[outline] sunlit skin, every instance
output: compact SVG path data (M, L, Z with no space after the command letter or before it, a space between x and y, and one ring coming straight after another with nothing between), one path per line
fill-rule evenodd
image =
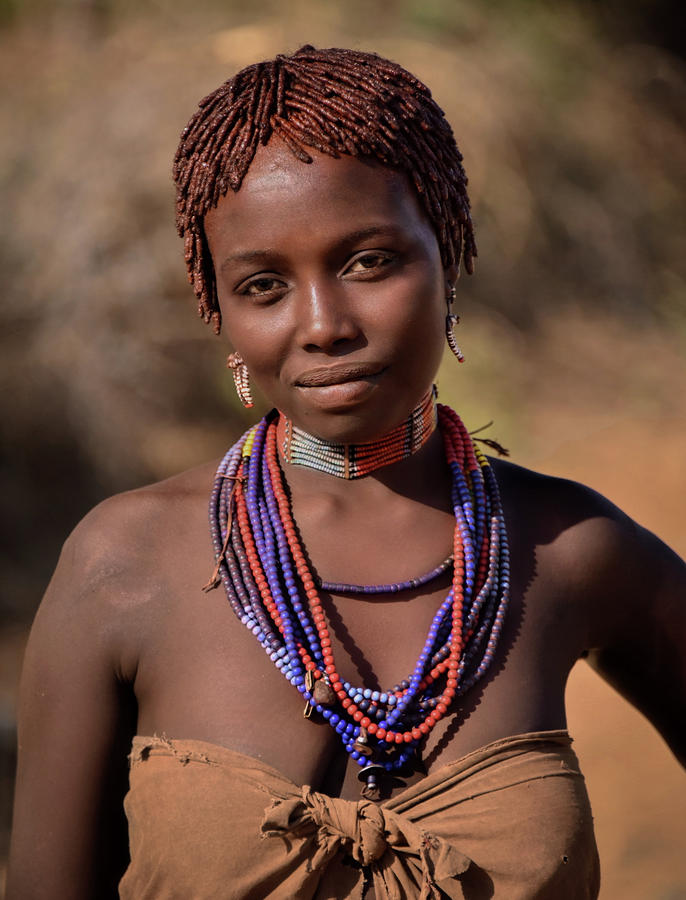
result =
M447 291L456 274L442 268L437 240L404 176L376 163L315 154L313 164L305 166L276 138L259 150L241 190L224 198L206 218L206 234L214 262L224 325L230 339L247 364L251 377L268 399L304 429L333 441L363 441L384 433L406 417L433 382L443 351ZM335 382L322 387L321 380Z
M304 165L276 138L258 152L239 193L227 195L206 218L206 232L217 274L218 292L227 336L248 366L251 377L271 403L305 430L330 440L350 442L374 439L405 419L432 384L445 347L446 296L456 272L442 267L437 240L404 176L375 162L315 155L312 165ZM454 521L448 505L450 480L443 458L440 436L436 433L419 456L379 472L377 478L348 483L297 467L286 466L295 515L312 557L326 578L360 581L397 579L397 541L423 519L422 537L408 542L402 560L404 576L410 577L432 558L434 566L450 552ZM382 546L381 560L367 551L373 534ZM357 366L370 368L368 374L348 380ZM359 529L358 514L364 507L367 527ZM334 380L327 387L309 383Z
M133 733L208 741L262 759L296 783L346 799L360 799L356 770L330 727L304 718L302 698L284 679L230 609L222 589L202 593L214 564L207 522L207 503L217 460L161 483L112 498L95 509L69 538L30 638L22 684L19 769L7 900L54 900L116 897L116 884L126 864L127 834L121 805L127 785L126 757ZM223 198L206 222L227 335L267 399L307 430L332 440L372 439L403 420L431 383L442 353L446 290L457 274L442 268L436 242L408 183L394 171L358 160L321 158L306 166L276 142L260 150L239 192ZM564 690L570 669L582 654L652 720L679 758L686 761L686 672L682 642L686 628L684 567L671 551L602 498L579 485L495 461L512 551L512 601L493 667L438 725L422 749L424 770L430 772L499 737L565 727ZM395 581L428 571L448 554L454 525L439 433L418 454L351 483L302 467L284 466L298 531L317 571L328 580L370 583ZM375 598L323 597L340 674L372 687L393 685L411 670L435 611L449 588L449 575L419 591ZM317 386L331 365L341 382Z

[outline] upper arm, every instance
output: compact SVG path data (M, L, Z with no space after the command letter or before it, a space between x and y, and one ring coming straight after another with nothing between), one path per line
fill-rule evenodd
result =
M79 898L116 896L116 885L126 863L127 844L122 802L127 782L127 755L135 722L135 709L121 664L120 618L108 592L108 579L103 576L102 538L93 536L92 527L82 525L64 546L58 567L36 617L27 648L20 691L18 766L13 829L7 892L8 900L39 898Z
M686 765L686 565L672 550L651 533L622 516L611 524L612 535L607 539L606 554L594 599L597 605L597 639L590 648L588 661L600 674L654 724L682 764Z
M510 502L530 509L528 522L539 561L551 592L564 598L577 626L570 635L575 653L585 656L592 667L653 723L681 763L686 767L686 564L668 546L596 492L575 482L516 470L520 490L511 494ZM499 463L506 476L510 467Z

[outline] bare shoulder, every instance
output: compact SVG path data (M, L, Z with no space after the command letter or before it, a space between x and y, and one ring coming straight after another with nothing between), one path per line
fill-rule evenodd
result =
M173 547L180 536L179 523L185 523L182 531L184 538L195 524L206 522L206 508L216 463L203 465L167 479L110 497L93 508L80 522L65 542L60 563L74 569L92 586L104 578L109 579L116 575L123 576L141 566L149 566L153 555Z
M45 884L50 883L51 896L113 896L127 862L126 826L121 803L127 788L126 757L137 726L138 705L135 691L140 668L165 623L165 611L184 594L183 578L190 558L206 553L202 568L208 568L211 555L206 524L206 505L214 467L207 465L159 483L113 497L91 510L66 541L55 572L34 621L25 656L19 703L19 758L9 888L12 897L45 896Z
M600 563L603 558L613 559L617 553L636 549L643 543L649 544L651 535L602 494L587 486L572 480L547 475L501 460L493 460L493 464L506 508L518 528L524 527L533 533L540 544L554 546L561 558L568 554L572 559L579 553L586 553L586 563Z
M118 538L123 544L136 543L141 531L147 531L151 525L159 525L165 517L186 513L189 504L207 501L217 463L207 463L161 481L115 495L101 502L88 513L76 527L68 539L67 544L86 546L96 552L101 542Z
M594 490L577 482L541 474L497 459L494 464L515 542L519 533L524 533L527 540L533 542L551 577L562 581L583 604L591 607L595 639L600 643L613 642L634 629L637 621L671 615L678 594L684 590L684 565L677 555L655 535L633 520L609 500Z
M65 541L57 566L34 623L32 644L54 646L55 639L76 640L78 635L92 647L98 646L111 657L116 668L134 669L136 655L134 638L176 581L185 556L209 551L206 507L216 465L210 463L165 480L114 496L102 502L87 514Z
M601 494L589 487L573 480L544 474L501 459L490 459L502 493L508 495L518 503L530 507L545 527L562 531L575 524L596 520L607 523L626 524L631 521L622 511Z
M496 460L495 467L515 548L523 542L533 547L546 596L561 594L586 624L586 647L590 664L653 722L679 759L686 766L686 655L682 652L686 641L686 565L668 546L595 491L577 483L542 475Z

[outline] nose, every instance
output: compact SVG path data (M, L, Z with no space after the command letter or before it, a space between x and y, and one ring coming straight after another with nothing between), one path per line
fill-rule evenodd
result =
M322 280L309 282L300 293L296 307L298 342L300 346L309 351L329 351L341 348L358 337L360 333L360 327L342 286Z

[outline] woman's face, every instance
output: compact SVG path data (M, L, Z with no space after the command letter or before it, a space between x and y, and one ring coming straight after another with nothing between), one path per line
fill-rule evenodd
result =
M330 441L349 442L371 440L403 421L431 385L443 352L446 288L454 273L443 270L436 238L404 176L378 163L347 157L335 159L313 151L314 163L305 165L275 139L258 151L238 193L230 193L205 217L205 229L216 273L218 295L227 336L245 362L252 378L269 401L305 430Z

